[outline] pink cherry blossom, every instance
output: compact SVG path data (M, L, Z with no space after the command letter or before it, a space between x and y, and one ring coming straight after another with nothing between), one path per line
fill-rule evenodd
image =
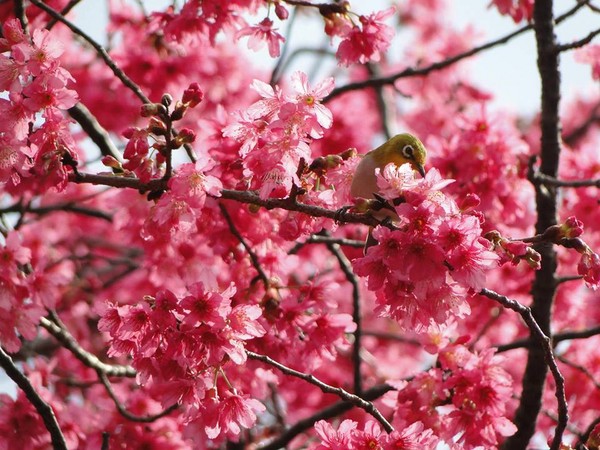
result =
M273 21L268 18L264 18L257 26L250 26L243 28L237 32L236 37L238 39L242 37L249 36L248 43L248 48L252 50L256 51L263 47L265 43L267 43L269 54L273 59L280 55L280 46L285 40L273 27Z

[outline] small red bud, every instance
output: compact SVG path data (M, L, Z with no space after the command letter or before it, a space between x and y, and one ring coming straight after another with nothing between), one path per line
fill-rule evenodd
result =
M289 15L288 11L281 3L277 3L275 7L275 13L280 20L284 20L288 19Z
M173 97L170 94L166 93L162 95L161 102L165 107L167 107L171 105L173 101Z
M148 131L156 135L165 135L167 132L167 127L165 123L161 120L155 117L151 117L147 128Z
M198 83L192 83L184 92L182 98L182 103L187 106L192 108L196 106L203 100L204 94L200 87Z
M109 155L103 157L101 161L103 165L114 169L121 169L121 163L113 157Z

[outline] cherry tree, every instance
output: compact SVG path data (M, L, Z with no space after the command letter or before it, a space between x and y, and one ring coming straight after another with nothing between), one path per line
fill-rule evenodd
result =
M96 3L76 0L11 0L0 3L0 186L0 366L17 387L0 394L0 448L13 449L482 449L600 449L599 255L600 97L597 92L571 98L562 96L559 58L573 51L581 69L600 79L600 28L569 42L558 41L555 28L579 15L600 13L593 0L495 0L488 6L514 22L514 32L486 42L475 26L460 27L448 20L449 0L402 0L377 11L370 2L282 0L185 0L155 10L140 2L110 1L105 46L75 24L72 8ZM476 84L468 69L478 57L526 33L536 37L541 103L535 116L497 107L492 86ZM420 137L429 152L423 178L407 164L377 169L377 199L352 198L349 189L361 155L403 130ZM303 35L308 29L322 32L324 46L305 49ZM377 208L392 209L395 219L378 219ZM367 232L378 244L363 248Z

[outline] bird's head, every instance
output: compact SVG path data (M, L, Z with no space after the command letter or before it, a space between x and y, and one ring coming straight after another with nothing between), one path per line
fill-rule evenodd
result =
M381 146L374 150L375 156L379 166L383 167L392 162L398 166L406 163L410 163L412 167L424 177L425 175L425 165L427 153L424 145L418 138L408 133L403 133L393 137Z

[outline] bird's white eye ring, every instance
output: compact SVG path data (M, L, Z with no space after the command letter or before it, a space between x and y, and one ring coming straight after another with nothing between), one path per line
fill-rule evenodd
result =
M409 143L402 148L402 153L404 157L411 159L414 157L414 148Z

